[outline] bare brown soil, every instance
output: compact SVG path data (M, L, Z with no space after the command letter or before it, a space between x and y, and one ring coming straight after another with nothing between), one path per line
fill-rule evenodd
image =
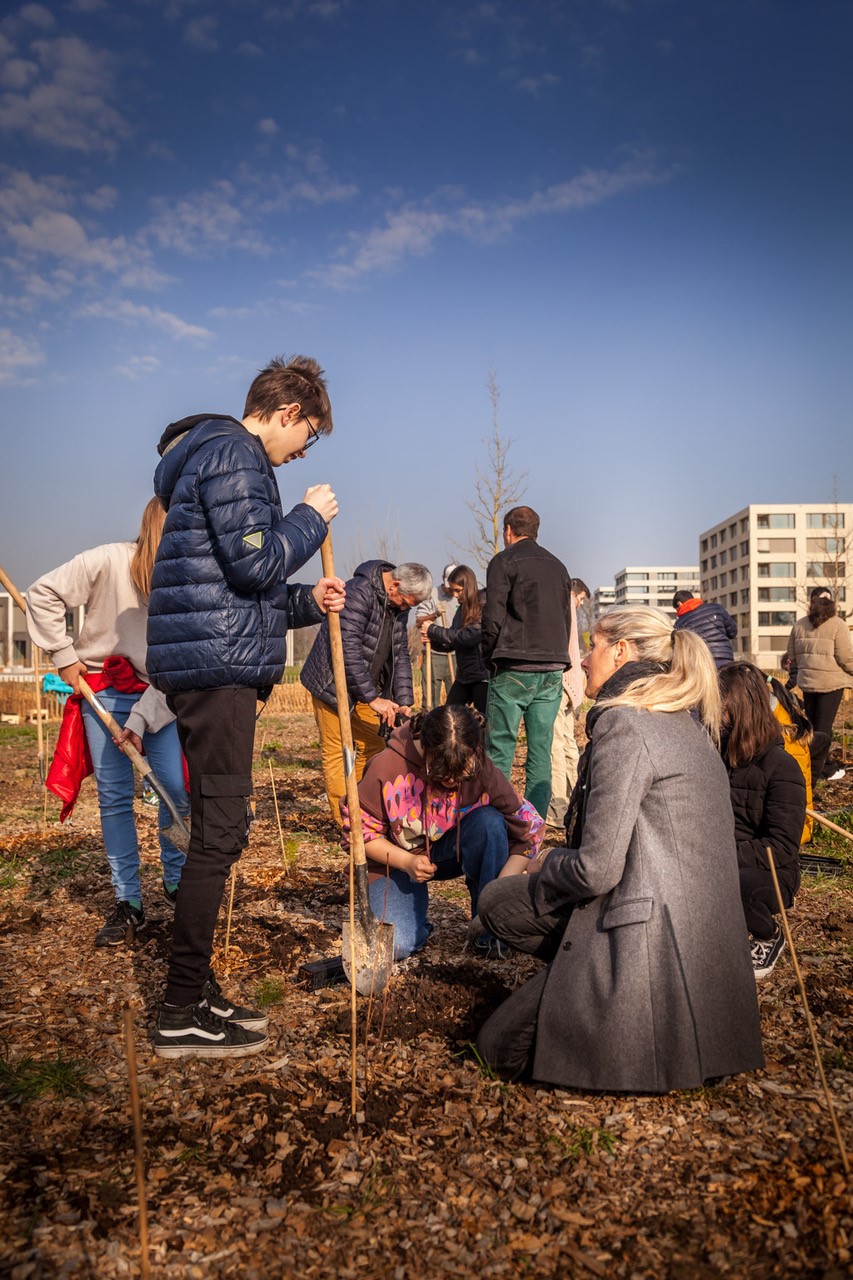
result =
M60 829L51 798L44 832L32 736L0 730L0 948L0 1093L2 1097L0 1273L19 1280L139 1275L137 1203L122 1021L125 1005L134 1010L145 1141L153 1274L166 1277L389 1277L406 1280L437 1276L816 1277L831 1280L850 1274L853 1204L834 1143L788 955L759 992L768 1069L709 1088L659 1098L599 1096L500 1084L483 1073L468 1046L488 1012L537 966L528 959L481 963L461 953L467 919L465 888L455 881L433 889L435 932L423 954L399 967L365 1029L366 1002L359 1002L358 1115L350 1117L350 1001L343 985L311 993L298 979L301 962L338 951L348 882L324 804L313 720L297 715L260 721L256 767L257 816L250 849L240 865L228 955L223 910L215 964L226 990L246 1001L273 994L269 1053L237 1063L165 1063L152 1056L147 1038L163 983L169 940L168 907L159 897L154 810L138 805L149 924L131 945L95 951L91 941L112 900L91 782L70 824ZM792 918L827 1070L849 1148L853 1141L853 876L806 882ZM824 802L841 810L853 800L847 780L828 789ZM284 829L283 855L271 793L270 761Z

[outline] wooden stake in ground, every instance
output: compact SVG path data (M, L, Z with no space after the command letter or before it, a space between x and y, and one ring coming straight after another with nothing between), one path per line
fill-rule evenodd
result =
M40 784L44 787L46 776L44 740L42 717L41 689L39 659L39 649L34 643L32 647L35 687L35 692L37 727L38 761Z
M456 678L455 669L455 655L451 650L447 655L449 677L452 685ZM447 627L446 606L440 603L439 608L442 627ZM445 702L449 691L449 686L445 692Z
M150 1265L144 1153L134 1034L134 1020L132 1010L127 1006L124 1011L124 1027L129 1086L134 1132L136 1177L139 1206L139 1228L141 1275L144 1280L149 1280L151 1273Z
M288 868L283 837L283 833L276 790L275 787L272 761L270 759L269 766L272 792L278 829L282 859L285 875L288 875Z
M777 898L786 943L789 948L799 988L809 1032L821 1082L845 1175L849 1177L850 1169L847 1153L838 1122L836 1112L826 1078L814 1021L808 1003L805 988L796 953L781 892L772 850L769 845L765 847Z
M432 682L431 645L430 640L424 639L424 663L423 672L424 676L423 685L423 708L428 711L432 709Z
M47 798L48 792L46 786L42 785L43 802L42 807L42 836L46 836L47 820ZM49 735L45 734L45 757L48 762L50 758L49 741Z

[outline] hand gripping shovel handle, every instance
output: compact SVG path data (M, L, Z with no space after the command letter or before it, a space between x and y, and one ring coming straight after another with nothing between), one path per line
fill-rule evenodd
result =
M118 742L122 729L82 676L79 679L80 692L116 740L120 750L126 755L141 778L146 779L168 811L172 820L169 828L165 832L178 849L186 854L189 844L190 834L171 797L147 761L137 750L130 741Z

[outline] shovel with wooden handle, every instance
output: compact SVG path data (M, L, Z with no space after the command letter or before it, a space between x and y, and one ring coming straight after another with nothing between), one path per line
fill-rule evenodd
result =
M142 779L146 779L168 811L172 820L169 825L161 828L161 832L177 849L186 854L191 836L189 830L166 789L154 773L150 765L129 741L117 742L118 747L126 755ZM121 736L122 728L100 701L82 675L79 679L80 692L116 740ZM26 614L26 601L0 565L0 580L20 609Z
M355 770L355 758L339 614L330 611L327 615L336 700L340 727L350 829L351 873L350 918L344 922L342 956L345 971L358 992L364 995L380 992L384 989L393 970L394 952L394 924L378 921L370 905L367 868L360 806ZM323 575L330 578L335 576L331 532L328 532L321 548Z

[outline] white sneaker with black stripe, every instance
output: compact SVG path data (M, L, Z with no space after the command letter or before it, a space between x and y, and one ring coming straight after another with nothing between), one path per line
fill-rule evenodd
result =
M771 974L785 946L785 940L781 928L777 926L776 934L770 940L752 939L751 944L751 954L754 973L756 980L764 979Z
M269 1043L268 1036L262 1032L248 1030L234 1022L228 1022L217 1016L203 1003L187 1006L162 1005L159 1012L157 1026L153 1034L154 1053L159 1057L169 1059L192 1058L242 1058L262 1052Z
M202 990L202 1001L216 1016L229 1023L237 1024L247 1030L266 1031L269 1019L262 1011L236 1005L224 996L215 976L211 974Z

